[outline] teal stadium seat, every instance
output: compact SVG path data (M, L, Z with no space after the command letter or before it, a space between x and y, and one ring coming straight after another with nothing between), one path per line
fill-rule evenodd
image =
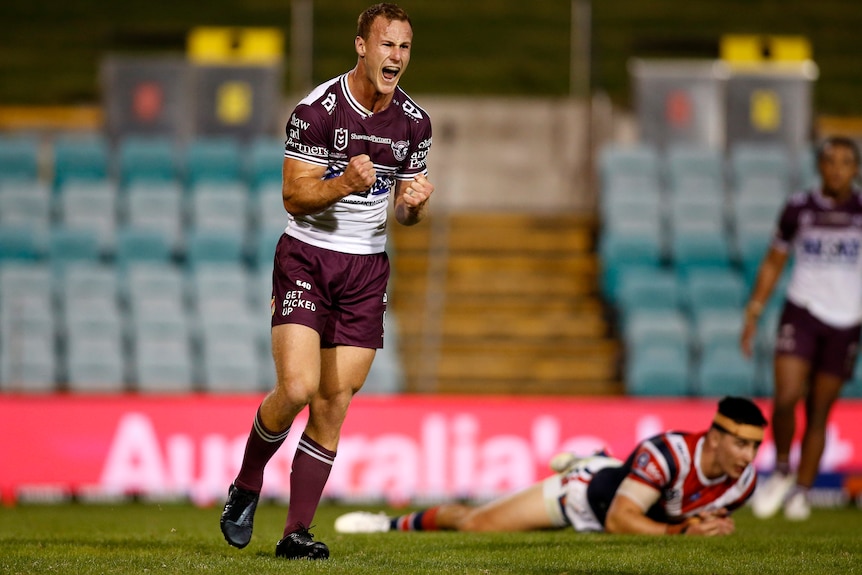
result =
M665 310L670 311L677 310L681 302L681 292L678 278L673 272L666 269L653 267L636 267L622 270L618 277L618 284L616 297L617 307L623 318L642 310Z
M78 393L120 393L126 391L126 358L123 348L123 342L108 336L99 335L83 336L68 340L66 375L69 390Z
M660 189L661 168L659 154L655 147L645 144L638 145L612 145L606 146L600 151L599 160L599 173L603 190L618 187L630 188L649 187Z
M183 248L184 204L184 191L177 180L167 180L158 182L137 180L130 183L124 196L124 216L125 225L133 228L155 230L160 232L167 239L172 254L179 254Z
M248 228L249 209L248 190L244 183L236 181L207 181L198 181L190 190L188 218L192 226L202 230L224 230L244 233Z
M0 135L0 186L7 181L28 181L33 182L39 179L40 174L39 149L39 142L35 137L23 135Z
M669 345L686 347L690 345L691 339L688 321L680 310L637 310L628 315L622 328L626 349L633 349L644 350L654 345L658 346Z
M720 150L689 145L676 144L669 147L666 153L667 179L672 195L696 196L705 195L724 196L724 159Z
M694 333L700 353L709 353L712 349L727 348L739 345L743 324L742 311L715 309L705 309L693 319Z
M741 275L736 270L729 268L695 268L688 271L683 283L683 288L687 305L693 317L696 317L706 310L716 310L732 314L741 313L747 294L746 284Z
M6 337L0 349L0 390L7 392L36 393L49 393L57 391L56 380L57 366L53 334L31 334L18 336L13 341Z
M230 393L259 392L263 390L261 383L262 379L262 367L260 358L254 341L245 338L233 337L224 337L214 334L208 334L202 341L203 369L204 388L208 391L214 393Z
M185 253L187 265L191 268L206 263L230 264L239 265L243 263L244 251L244 234L238 231L219 229L203 229L195 228L188 231L185 241L186 249Z
M614 302L616 296L618 277L622 270L630 267L659 266L663 260L664 244L662 226L656 221L644 221L634 218L630 221L617 221L615 226L603 226L599 239L599 253L601 264L602 291L607 298Z
M98 233L93 229L56 227L51 229L49 233L47 254L50 262L57 273L71 263L83 262L97 263L100 258L100 241Z
M641 346L629 350L625 370L625 387L627 395L644 396L684 397L690 395L691 371L691 359L686 343L667 343Z
M201 181L209 180L239 182L243 180L243 156L238 142L235 138L224 136L201 136L192 140L188 145L185 151L185 162L186 182L189 189Z
M246 171L249 185L253 193L257 193L265 187L274 184L281 188L282 174L285 146L284 139L279 137L270 137L263 136L254 139L248 147Z
M36 181L25 181L12 181L0 182L0 226L9 226L32 227L39 230L46 231L51 225L52 215L51 211L52 203L51 193L46 186Z
M130 184L137 182L171 182L179 180L181 173L178 159L179 155L177 147L173 140L169 137L163 136L126 136L119 142L117 156L119 180L122 188L126 189Z
M47 234L44 230L40 230L29 226L18 225L0 227L0 264L10 261L36 261L43 257L47 249Z
M705 221L683 221L675 223L671 231L670 249L673 266L682 278L692 270L704 268L728 269L731 265L731 256L730 245L723 226L715 223L711 224Z
M53 146L53 160L54 182L55 190L59 188L68 182L77 180L92 181L103 181L110 176L110 147L106 138L102 136L92 135L88 136L61 136L55 139Z
M106 254L113 253L116 236L118 213L117 188L112 180L103 179L90 181L74 180L66 181L59 189L59 223L70 229L76 229L94 230L98 233L101 253Z
M729 395L748 397L753 396L756 388L756 367L754 359L749 359L743 356L737 343L732 345L711 347L703 351L697 368L698 394L703 397L719 397Z
M172 252L169 238L161 231L156 229L132 227L123 227L117 233L115 260L120 269L139 263L149 262L160 263L171 263Z
M792 168L790 158L785 148L779 145L738 143L731 148L729 162L733 187L738 193L743 190L780 190L787 194L793 182Z
M672 229L681 221L689 225L697 225L701 222L710 227L719 226L724 226L726 217L725 208L724 194L673 194L670 199L670 225Z

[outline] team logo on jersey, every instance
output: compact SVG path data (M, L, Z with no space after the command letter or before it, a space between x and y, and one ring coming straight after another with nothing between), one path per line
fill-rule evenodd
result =
M337 150L342 151L346 149L349 139L349 134L347 128L337 128L335 131L334 148Z
M397 161L403 161L406 157L409 146L409 142L405 141L400 141L391 143L391 147L393 151L394 156Z

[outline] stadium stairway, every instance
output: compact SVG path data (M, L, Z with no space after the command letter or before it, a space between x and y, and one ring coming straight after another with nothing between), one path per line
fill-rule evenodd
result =
M435 216L415 227L393 226L391 305L399 320L399 344L408 391L422 393L601 395L621 393L618 363L619 345L610 335L598 289L598 262L594 247L595 218L589 214L461 213Z

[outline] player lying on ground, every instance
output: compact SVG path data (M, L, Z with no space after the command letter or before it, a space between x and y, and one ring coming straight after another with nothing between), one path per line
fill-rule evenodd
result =
M745 398L727 397L719 402L717 412L708 430L696 433L669 431L641 442L624 462L601 454L583 458L556 458L552 465L557 473L521 491L477 507L456 503L447 503L398 517L359 511L340 516L335 523L336 530L345 533L427 530L488 531L525 531L572 526L577 532L604 531L611 533L651 534L728 535L735 530L730 513L744 504L754 491L758 477L753 462L764 435L766 420L758 407Z

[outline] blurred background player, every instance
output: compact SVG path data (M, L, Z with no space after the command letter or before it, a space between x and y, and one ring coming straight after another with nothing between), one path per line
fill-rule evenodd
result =
M727 397L720 401L712 424L707 431L693 433L669 431L641 442L624 463L602 454L580 459L571 456L569 465L550 477L514 494L477 507L456 503L449 503L394 518L362 511L344 514L335 521L336 530L344 533L437 530L515 532L572 526L577 532L604 531L611 533L651 534L728 535L735 530L730 513L745 503L755 489L757 474L752 463L763 438L766 419L755 404L745 398Z
M288 123L283 166L283 204L289 215L287 227L276 248L272 294L272 347L277 377L275 388L261 403L251 429L239 474L232 485L219 523L227 543L242 549L250 542L265 466L286 438L295 417L308 405L310 415L291 466L289 510L282 538L276 545L276 557L326 559L330 549L308 531L333 464L343 421L353 395L362 387L378 348L382 347L389 263L385 250L387 210L394 193L394 216L401 225L413 225L422 219L426 203L435 188L426 177L426 156L431 144L431 119L397 85L409 62L413 33L408 15L395 4L376 4L360 14L355 44L357 63L353 70L317 87L294 110Z
M826 425L830 411L844 384L852 375L858 351L862 318L862 201L854 182L860 166L859 150L853 140L845 137L830 137L822 143L816 156L822 184L813 190L791 196L782 211L774 239L762 263L746 309L741 344L744 354L751 356L759 317L781 275L792 249L795 261L779 323L774 356L774 395L772 429L776 450L775 471L757 492L751 505L757 517L772 517L783 505L785 517L795 520L806 520L810 514L808 491L815 481L825 444ZM797 403L804 398L806 422L797 472L791 471L790 450L795 431L795 411Z

